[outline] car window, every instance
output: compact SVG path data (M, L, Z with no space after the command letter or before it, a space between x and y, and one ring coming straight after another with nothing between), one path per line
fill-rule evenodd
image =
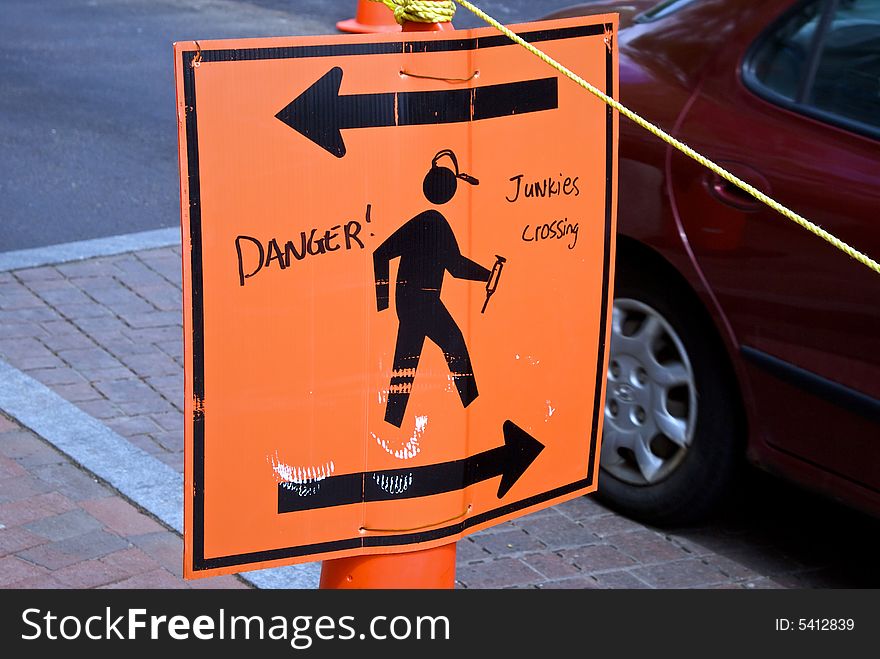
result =
M823 2L809 2L780 26L766 36L752 59L752 71L759 82L768 89L792 101L797 100L801 82L805 77L815 36L822 14Z
M745 72L746 83L784 105L844 126L874 135L880 132L880 0L816 0L803 3L760 39L749 58Z
M635 22L649 22L662 19L674 13L695 1L696 0L663 0L650 9L642 13L635 18Z
M880 0L840 0L828 30L824 37L813 84L808 97L805 102L812 106L836 115L859 121L880 128Z

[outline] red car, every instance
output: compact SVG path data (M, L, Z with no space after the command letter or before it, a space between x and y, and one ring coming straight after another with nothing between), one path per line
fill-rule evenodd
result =
M599 496L623 513L656 525L682 524L705 518L728 493L743 460L880 516L880 275L745 194L627 120L621 118L619 227L617 272ZM632 0L588 3L552 14L549 18L609 12L620 13L620 100L626 105L724 167L874 259L880 258L880 0Z

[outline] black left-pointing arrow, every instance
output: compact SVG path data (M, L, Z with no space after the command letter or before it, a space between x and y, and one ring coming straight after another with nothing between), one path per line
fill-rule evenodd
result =
M499 499L505 495L545 448L542 444L509 420L503 423L503 445L464 459L419 467L338 475L307 483L279 483L278 488L278 513L285 513L366 502L383 501L422 497L458 490L482 481L501 476L497 495Z
M555 77L461 89L413 92L393 92L339 96L343 72L340 67L334 67L275 115L278 119L330 153L340 158L345 155L346 150L341 131L347 129L421 125L466 122L556 109L558 105L558 83Z

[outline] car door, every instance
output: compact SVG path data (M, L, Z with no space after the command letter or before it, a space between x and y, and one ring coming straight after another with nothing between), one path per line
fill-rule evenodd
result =
M670 159L671 195L696 261L724 313L743 356L751 430L776 451L826 470L828 478L842 477L859 487L880 490L880 275L678 153ZM880 0L815 0L795 3L781 15L769 6L758 21L746 26L708 73L680 125L680 139L857 249L880 260Z

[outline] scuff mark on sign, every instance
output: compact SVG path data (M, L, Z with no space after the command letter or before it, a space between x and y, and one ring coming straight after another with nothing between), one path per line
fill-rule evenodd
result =
M318 483L303 484L290 482L286 482L281 484L282 487L296 494L301 497L310 496L318 493L320 489L320 484Z
M287 489L301 496L307 496L317 493L320 488L320 481L332 476L335 470L335 463L331 460L318 466L295 466L283 463L280 459L276 450L275 456L267 456L267 460L271 465L277 482Z
M204 417L205 411L205 404L204 399L196 395L193 398L193 419L198 420Z
M390 476L377 474L373 474L373 480L381 489L390 494L402 494L409 488L413 481L413 474L410 473L405 476L401 475Z
M410 459L419 454L421 450L420 445L420 440L426 429L428 422L428 417L426 416L416 416L415 421L415 426L413 434L399 449L393 449L388 442L372 432L370 434L380 447L395 458L403 460Z
M281 463L276 452L275 456L270 460L278 482L287 482L304 483L320 481L332 475L335 470L335 465L332 460L320 466L294 466Z

